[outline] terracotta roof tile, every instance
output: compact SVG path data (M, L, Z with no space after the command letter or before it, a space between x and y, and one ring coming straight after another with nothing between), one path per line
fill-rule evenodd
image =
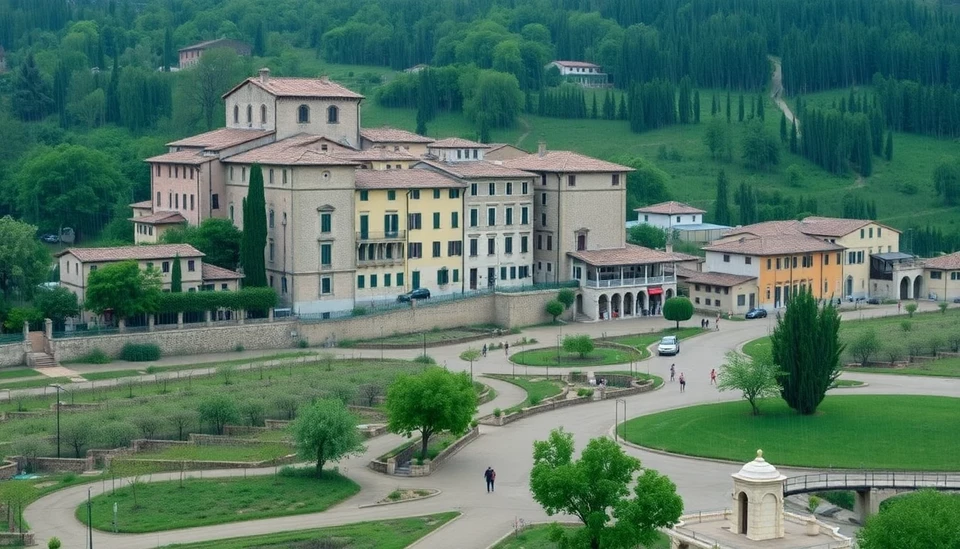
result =
M418 165L428 166L445 172L462 179L483 178L532 178L537 176L535 174L521 170L507 167L493 162L481 161L443 162L430 160L423 160Z
M726 238L703 248L705 251L724 252L746 255L763 256L783 255L787 254L842 250L842 246L830 243L816 237L800 234L792 234L787 233L773 236L761 236L745 235L738 238Z
M363 95L354 92L336 82L330 81L327 77L315 78L270 77L263 83L259 77L250 77L245 80L224 94L223 97L227 97L245 84L250 83L266 91L276 97L298 97L321 98L350 99L364 99Z
M276 132L269 130L263 130L228 128L222 128L188 137L168 143L169 147L201 148L212 151L218 151L245 143L254 140L272 135Z
M336 148L331 146L324 138L318 136L305 134L300 134L226 158L222 162L247 164L258 163L268 165L342 165L347 166L358 165L359 162L340 157ZM323 151L323 145L327 145L328 151Z
M134 209L152 209L152 201L150 200L143 201L131 204L128 206Z
M232 47L241 46L249 49L251 46L245 42L223 38L217 39L211 40L198 43L179 49L179 52L200 49L207 49L215 47Z
M431 143L435 141L434 139L403 130L390 127L361 129L361 136L367 140L376 143Z
M825 236L842 237L852 233L870 224L876 224L888 230L895 232L899 234L900 231L877 223L871 220L865 220L811 216L803 219L800 223L800 229L803 233L812 235Z
M161 211L149 215L129 218L128 220L140 223L154 225L174 224L185 223L187 221L181 213L174 211Z
M787 234L800 235L800 222L793 220L787 220L783 221L771 221L731 228L724 236L725 240L736 235L772 236Z
M752 280L756 280L756 277L747 275L740 275L717 272L695 272L684 269L684 273L678 272L678 276L685 278L687 283L698 284L704 284L727 287L735 286Z
M621 172L634 171L632 168L597 159L569 151L546 151L542 156L538 153L503 161L504 166L530 171L543 172Z
M203 262L201 270L201 276L202 280L228 280L241 279L245 276L237 272L214 265Z
M182 150L175 152L171 152L156 156L146 159L146 162L155 163L165 163L191 165L199 165L216 160L216 157L208 156L204 156L201 151L195 150Z
M368 161L412 161L419 160L419 157L412 154L404 150L397 151L380 147L376 147L359 151L342 148L333 152L334 155L347 160L353 160L361 162Z
M698 258L686 254L661 251L631 244L627 244L625 247L599 250L590 250L574 252L568 252L568 255L594 266L605 266L658 263L694 260Z
M706 213L705 211L691 206L687 204L675 201L669 201L635 209L634 211L643 213L667 215L686 214L699 214Z
M940 270L960 270L960 252L957 252L926 260L924 263L924 268Z
M155 260L172 258L179 254L181 258L188 257L201 257L205 255L189 244L163 244L161 245L148 245L94 248L69 248L58 253L58 257L67 254L73 254L80 262L108 262L130 260Z
M428 145L428 148L435 148L439 149L450 148L454 149L461 148L473 148L490 149L489 145L457 137L452 137L433 142Z
M594 64L589 62L577 61L558 60L552 62L562 66L576 68L590 68L588 67L600 68L599 65Z
M462 188L466 185L454 179L432 171L419 169L381 170L361 170L356 170L356 188L361 189L406 189L429 188Z

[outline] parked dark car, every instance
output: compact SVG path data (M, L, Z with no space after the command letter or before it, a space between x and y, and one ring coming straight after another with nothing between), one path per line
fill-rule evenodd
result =
M866 300L867 303L873 305L879 305L883 302L880 298L876 297L872 297Z
M429 290L425 288L419 288L407 293L399 295L397 298L397 302L409 302L415 300L429 299L431 295Z
M953 302L956 303L960 303L960 297L956 297L958 298L954 298Z
M762 308L753 308L747 312L745 316L747 319L766 318L767 316L767 311Z

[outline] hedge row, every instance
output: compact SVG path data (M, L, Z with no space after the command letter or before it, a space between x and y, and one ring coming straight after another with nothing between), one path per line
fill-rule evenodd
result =
M275 289L259 287L255 288L247 288L236 291L183 292L179 293L167 292L160 295L157 313L201 312L221 309L232 310L266 310L276 306L277 302L277 295Z

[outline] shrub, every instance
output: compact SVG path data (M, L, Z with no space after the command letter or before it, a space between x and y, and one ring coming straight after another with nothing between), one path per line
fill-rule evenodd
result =
M941 313L945 314L946 310L948 309L949 305L947 302L938 302L938 307Z
M903 332L908 332L912 331L912 324L909 320L905 320L900 322L900 327Z
M859 334L850 347L850 352L854 359L863 366L868 366L871 357L878 353L881 347L880 341L875 331L871 329Z
M242 352L246 349L245 348L242 344L238 343L237 343L234 348L234 351L237 352Z
M547 314L551 315L553 322L556 322L558 317L564 312L565 308L563 303L558 300L552 300L546 304L545 309Z
M61 547L61 541L56 537L52 537L48 542L48 549L60 549Z
M303 349L307 348L309 347L309 343L307 339L299 339L297 343L297 347Z
M947 336L949 343L951 351L956 352L960 351L960 332L953 332Z
M495 408L493 411L493 415L498 418L501 417L502 413L502 410L499 408Z
M912 318L915 312L917 311L918 307L917 303L912 302L907 304L904 308L906 311L909 317Z
M815 513L817 508L821 505L821 498L815 495L811 495L808 499L808 509L811 513Z
M563 340L563 350L570 353L577 353L582 360L584 358L595 349L595 347L593 342L589 335L583 334L565 336Z
M577 391L577 396L580 397L592 397L594 393L594 389L584 388L579 388Z
M127 361L136 362L155 361L161 357L161 351L159 346L155 344L142 344L128 343L123 346L120 354L120 358Z
M567 310L574 304L575 300L575 295L574 291L568 288L565 288L560 290L557 296L556 300L562 303Z
M891 364L891 365L902 360L903 356L903 347L897 344L892 344L884 348L884 351L888 360Z
M394 491L390 493L386 498L392 501L397 501L401 499L402 495L402 494L400 490L394 490Z
M274 289L266 287L259 287L255 288L244 288L239 290L227 292L168 292L160 294L156 308L158 313L201 312L222 309L237 311L241 310L254 311L265 311L277 305L277 295Z
M366 315L368 311L365 307L361 307L357 306L359 307L354 307L351 312L351 315L355 317L358 316L362 316Z
M924 342L917 339L908 341L907 346L908 352L910 358L916 357L921 355L923 351L924 347Z
M942 349L944 345L944 341L942 337L936 334L929 336L927 343L927 347L931 354L931 355L936 356L938 352Z
M529 397L529 405L532 406L536 406L540 404L542 400L540 396L536 395Z
M424 354L420 355L413 359L413 361L418 363L430 365L435 365L436 363L435 359L428 355Z
M102 350L98 348L95 348L79 358L78 362L90 364L107 364L112 362L112 358L109 356Z
M470 426L472 428L476 428L479 424L480 423L476 420L472 420L474 421L471 421Z

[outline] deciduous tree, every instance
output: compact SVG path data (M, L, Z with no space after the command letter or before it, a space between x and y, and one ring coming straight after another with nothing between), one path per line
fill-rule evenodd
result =
M729 352L726 356L726 360L720 369L717 381L717 387L719 391L736 390L741 391L744 399L751 405L753 415L760 415L758 399L774 396L779 393L780 386L777 378L780 373L768 353L751 358L735 352Z
M234 398L225 394L211 394L206 397L198 404L197 409L200 419L211 424L216 434L222 435L226 424L238 421L240 417L239 408Z
M37 228L30 224L15 220L9 216L0 217L0 269L0 297L11 298L15 290L20 292L23 297L29 297L38 284L46 280L50 267L50 254L36 236Z
M571 353L575 353L582 359L594 350L595 346L591 336L584 334L578 334L574 335L566 335L563 339L562 343L564 351Z
M472 381L473 375L473 363L481 357L481 351L475 348L469 348L464 351L460 353L459 358L464 361L469 362L470 366L470 375Z
M562 547L579 547L623 549L649 545L658 538L658 529L675 525L683 510L683 503L672 481L651 469L646 469L635 479L642 466L639 460L626 454L614 441L605 437L591 439L578 459L574 460L573 435L555 428L546 441L534 441L534 465L530 475L530 488L534 498L549 515L568 514L576 516L583 524L584 528L567 531L557 531L557 538L566 538ZM630 487L635 480L632 498Z
M813 414L840 373L840 356L844 348L839 339L839 316L831 301L821 308L810 292L806 290L795 294L787 305L785 313L778 322L771 337L773 361L781 371L778 380L781 386L781 394L788 405L799 413L805 415Z
M655 249L664 249L668 238L667 232L662 228L644 223L639 223L628 230L627 238L628 242L642 246Z
M189 244L205 254L203 262L233 270L237 268L240 260L240 250L242 235L229 219L209 218L201 222L199 226L186 226L165 231L162 237L162 242L170 244Z
M574 303L576 299L576 295L574 291L568 288L564 288L558 292L556 300L561 302L564 305L565 309L569 309Z
M155 312L159 300L161 283L159 274L155 269L140 270L137 262L130 260L104 266L89 274L85 304L85 308L100 315L109 310L119 319L136 314Z
M476 408L476 396L470 378L464 373L453 373L441 368L429 367L419 374L400 376L388 389L386 404L388 427L392 432L408 436L415 431L421 433L421 458L426 459L430 436L445 430L457 435L466 431Z
M960 496L949 493L942 493L931 490L925 490L916 493L904 495L889 501L886 506L881 508L880 513L870 518L865 525L857 534L858 546L862 549L953 549L960 546Z
M316 462L316 471L318 476L322 475L323 466L330 461L336 462L345 457L363 452L365 449L357 424L356 418L341 401L324 399L301 410L291 429L298 453L302 458Z
M780 149L776 139L766 130L762 122L758 120L753 120L748 123L742 140L743 158L748 167L760 170L766 170L778 164L780 159Z
M555 324L558 317L564 312L565 308L563 304L558 300L555 299L550 301L546 304L545 309L546 313L552 316L552 320Z
M242 79L243 68L240 58L234 50L229 48L216 48L204 52L196 66L182 72L179 84L200 111L200 116L204 121L206 130L214 127L214 118L221 101L221 96Z
M662 310L664 318L676 322L676 328L679 329L679 322L689 320L693 315L694 310L692 302L687 297L678 296L667 299L664 303Z

